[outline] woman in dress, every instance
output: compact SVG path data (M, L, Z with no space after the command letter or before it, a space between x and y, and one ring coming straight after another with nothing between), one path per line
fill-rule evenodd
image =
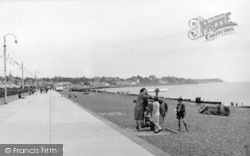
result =
M144 101L150 97L147 93L147 90L144 88L143 87L140 91L139 95L138 93L136 104L134 108L134 118L136 121L136 129L139 131L141 131L143 119L144 119L144 104L143 106Z

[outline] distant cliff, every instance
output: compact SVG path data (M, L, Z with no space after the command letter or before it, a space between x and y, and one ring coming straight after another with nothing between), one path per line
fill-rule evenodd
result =
M225 82L222 80L217 78L205 79L196 79L184 78L180 78L172 76L166 76L159 78L153 75L147 76L149 77L143 77L138 75L129 78L109 77L95 77L91 78L81 77L76 78L64 77L44 78L40 78L39 81L54 82L69 82L73 84L83 85L88 86L96 82L108 83L110 87L111 86L122 86L141 85L150 85L159 84L163 85L182 84L195 84L206 83Z
M127 80L136 82L142 84L192 84L207 83L224 82L223 80L217 78L207 79L194 79L186 78L188 79L175 77L174 76L170 76L158 78L156 76L152 75L148 77L134 76L130 78L126 79Z

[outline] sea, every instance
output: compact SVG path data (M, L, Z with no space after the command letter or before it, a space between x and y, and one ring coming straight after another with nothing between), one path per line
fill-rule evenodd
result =
M167 91L161 92L160 91L159 96L162 96L166 98L176 98L181 97L184 99L188 99L195 100L197 96L198 97L205 101L217 101L221 102L226 105L230 105L232 101L234 104L238 103L238 106L244 105L245 106L250 106L250 82L224 82L220 83L216 83L194 84L177 85L155 86L150 86L130 87L118 88L114 88L104 89L110 92L129 92L132 94L138 94L141 88L145 87L148 90L153 90L156 88L163 89L167 89ZM148 94L155 95L153 91Z

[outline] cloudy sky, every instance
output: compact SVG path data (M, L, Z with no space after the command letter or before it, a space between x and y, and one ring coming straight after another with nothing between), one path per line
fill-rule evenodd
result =
M19 41L16 45L12 36L7 36L7 54L19 63L23 61L25 69L34 75L35 70L39 71L38 77L70 76L70 77L117 76L125 78L137 75L145 76L154 75L158 77L165 76L174 76L188 78L220 78L226 81L246 81L250 80L250 43L250 22L248 19L250 16L250 12L249 8L250 4L249 0L188 0L147 0L145 1L135 0L49 0L42 1L37 0L31 1L27 0L15 1L4 0L0 2L0 35L3 36L9 33L14 33ZM200 39L194 40L189 39L188 34L190 28L188 25L189 20L193 18L202 17L206 19L226 12L231 12L230 19L239 25L235 27L235 33L219 37L211 41L205 41L204 37ZM21 72L18 66L7 62L7 73L11 72L15 76L21 76ZM3 59L0 59L0 75L3 76ZM25 72L25 76L33 76Z

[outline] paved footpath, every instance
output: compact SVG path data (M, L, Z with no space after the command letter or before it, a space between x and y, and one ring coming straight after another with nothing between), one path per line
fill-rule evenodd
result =
M131 155L150 156L152 154L140 146L118 132L69 100L63 97L58 93L54 91L51 91L47 94L40 94L28 96L24 99L17 100L4 105L0 106L0 144L63 144L64 148L64 156L68 155L73 156L77 155L82 156L94 156L98 155L108 156Z

